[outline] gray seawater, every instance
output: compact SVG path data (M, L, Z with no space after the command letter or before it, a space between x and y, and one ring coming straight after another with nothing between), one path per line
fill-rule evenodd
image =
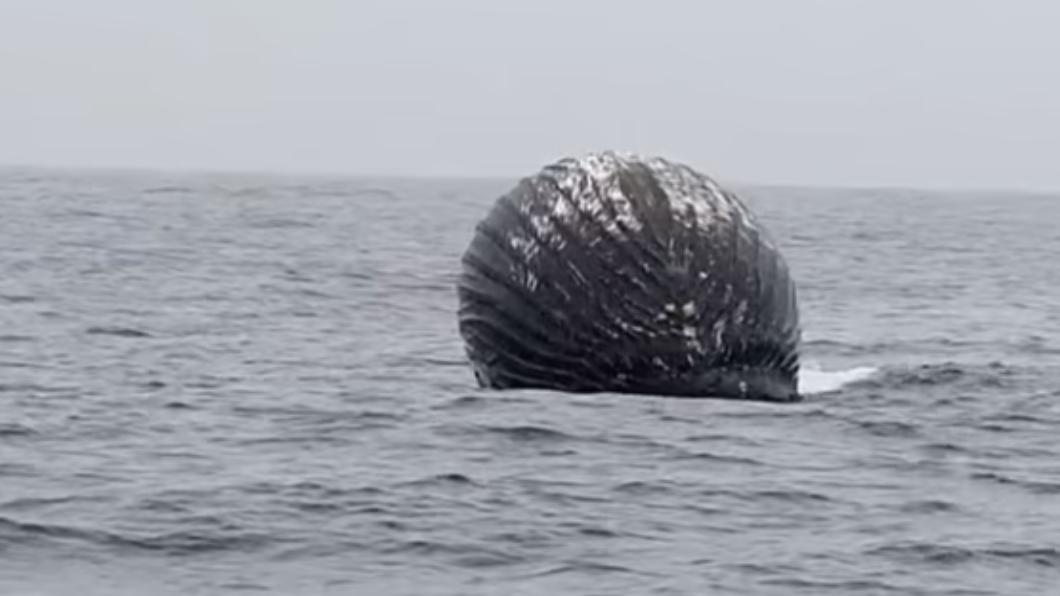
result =
M372 180L4 170L0 183L0 594L489 594L868 594L1001 595L1058 593L1060 567L1060 196L991 193L745 188L742 194L780 242L799 283L805 331L805 402L794 405L538 392L489 393L475 389L456 330L454 278L474 224L512 181Z

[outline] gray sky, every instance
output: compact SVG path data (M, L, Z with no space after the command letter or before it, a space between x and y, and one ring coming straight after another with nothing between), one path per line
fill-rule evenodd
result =
M727 180L752 182L981 187L1060 188L1060 2L1053 0L637 0L93 0L0 0L0 163L339 172L358 174L523 175L562 155L612 148L672 156Z

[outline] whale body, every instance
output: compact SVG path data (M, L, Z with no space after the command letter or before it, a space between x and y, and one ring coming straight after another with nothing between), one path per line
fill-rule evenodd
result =
M498 200L477 227L463 258L458 285L458 327L479 386L496 389L538 388L574 392L602 392L797 402L800 330L795 283L774 240L740 199L713 179L685 165L661 158L604 152L559 161L526 178Z

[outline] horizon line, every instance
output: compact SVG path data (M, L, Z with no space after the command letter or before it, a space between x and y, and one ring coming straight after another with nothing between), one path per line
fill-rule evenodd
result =
M268 169L191 166L115 165L94 164L62 165L0 162L0 172L7 170L33 170L93 174L155 174L213 176L244 176L280 178L289 177L387 180L456 181L516 181L533 175L532 172L517 174L391 173L361 173L345 171L290 168ZM936 193L972 193L976 194L1013 193L1028 195L1060 195L1060 187L1008 187L997 185L976 187L938 184L920 185L901 183L839 183L755 181L728 179L709 173L714 178L733 186L772 189L835 190L857 191L914 191Z

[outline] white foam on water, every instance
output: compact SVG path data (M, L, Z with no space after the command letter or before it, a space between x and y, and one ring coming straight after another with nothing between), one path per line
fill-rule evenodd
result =
M825 393L839 390L844 386L851 383L864 380L869 378L878 372L878 368L869 366L863 366L845 370L827 371L816 368L803 367L799 373L799 393L803 395Z

